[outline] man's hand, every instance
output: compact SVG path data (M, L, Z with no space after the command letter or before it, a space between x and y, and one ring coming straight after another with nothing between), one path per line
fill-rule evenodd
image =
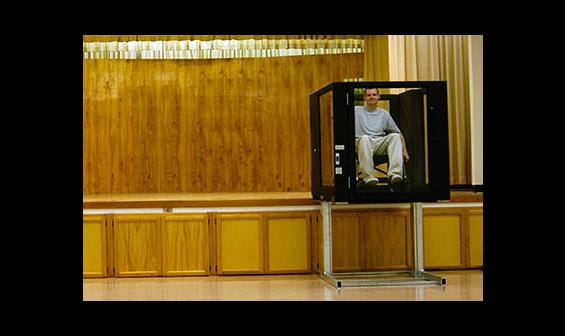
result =
M409 161L410 159L406 146L406 142L401 132L400 135L400 136L402 144L402 152L403 158L405 162Z
M405 162L409 161L410 159L409 155L406 149L403 149L403 158Z

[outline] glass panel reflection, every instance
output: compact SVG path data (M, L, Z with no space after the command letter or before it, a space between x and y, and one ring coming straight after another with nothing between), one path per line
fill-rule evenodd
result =
M334 163L333 157L334 157L334 137L333 102L333 92L329 91L319 97L320 126L321 154L321 172L322 186L335 186Z
M387 89L379 88L354 88L355 102L354 106L356 169L356 184L358 192L363 193L401 191L426 191L429 184L426 124L426 90L422 88Z

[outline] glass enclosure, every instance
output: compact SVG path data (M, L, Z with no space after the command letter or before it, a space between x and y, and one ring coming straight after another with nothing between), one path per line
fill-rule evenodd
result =
M357 202L383 201L387 202L422 201L432 201L449 198L449 154L447 124L447 90L445 81L406 82L334 82L310 95L312 150L312 191L314 199Z
M361 137L355 134L356 140L355 152L356 156L356 186L359 192L382 192L406 190L420 190L425 191L429 181L427 145L426 117L427 113L426 92L425 88L417 87L413 88L393 89L377 89L379 96L376 104L379 111L368 112L364 96L366 88L354 88L354 103L355 107L354 118L358 118L359 115L375 113L389 113L400 132L402 146L408 155L400 161L400 173L402 180L398 185L391 185L389 168L390 166L391 144L386 142L386 136L395 130L383 128L384 135L366 135L378 141L372 141L373 147L373 175L378 181L373 184L366 184L362 177L363 173L359 161L358 139ZM384 118L370 118L369 121L381 122ZM362 121L355 119L354 122L357 126ZM378 142L381 138L383 143Z

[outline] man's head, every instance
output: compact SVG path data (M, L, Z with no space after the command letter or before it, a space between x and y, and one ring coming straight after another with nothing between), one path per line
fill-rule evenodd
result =
M366 88L364 92L364 96L363 97L367 105L372 106L376 105L380 96L377 88Z

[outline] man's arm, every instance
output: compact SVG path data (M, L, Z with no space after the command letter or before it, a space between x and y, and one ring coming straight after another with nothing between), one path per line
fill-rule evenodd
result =
M387 128L392 132L397 132L400 136L402 144L402 153L404 161L408 161L410 159L406 146L406 142L402 134L402 133L394 121L394 120L390 114L389 112L387 123L388 123Z
M402 152L404 161L409 161L410 159L406 146L406 143L404 138L401 132L400 134L399 132L402 144Z

